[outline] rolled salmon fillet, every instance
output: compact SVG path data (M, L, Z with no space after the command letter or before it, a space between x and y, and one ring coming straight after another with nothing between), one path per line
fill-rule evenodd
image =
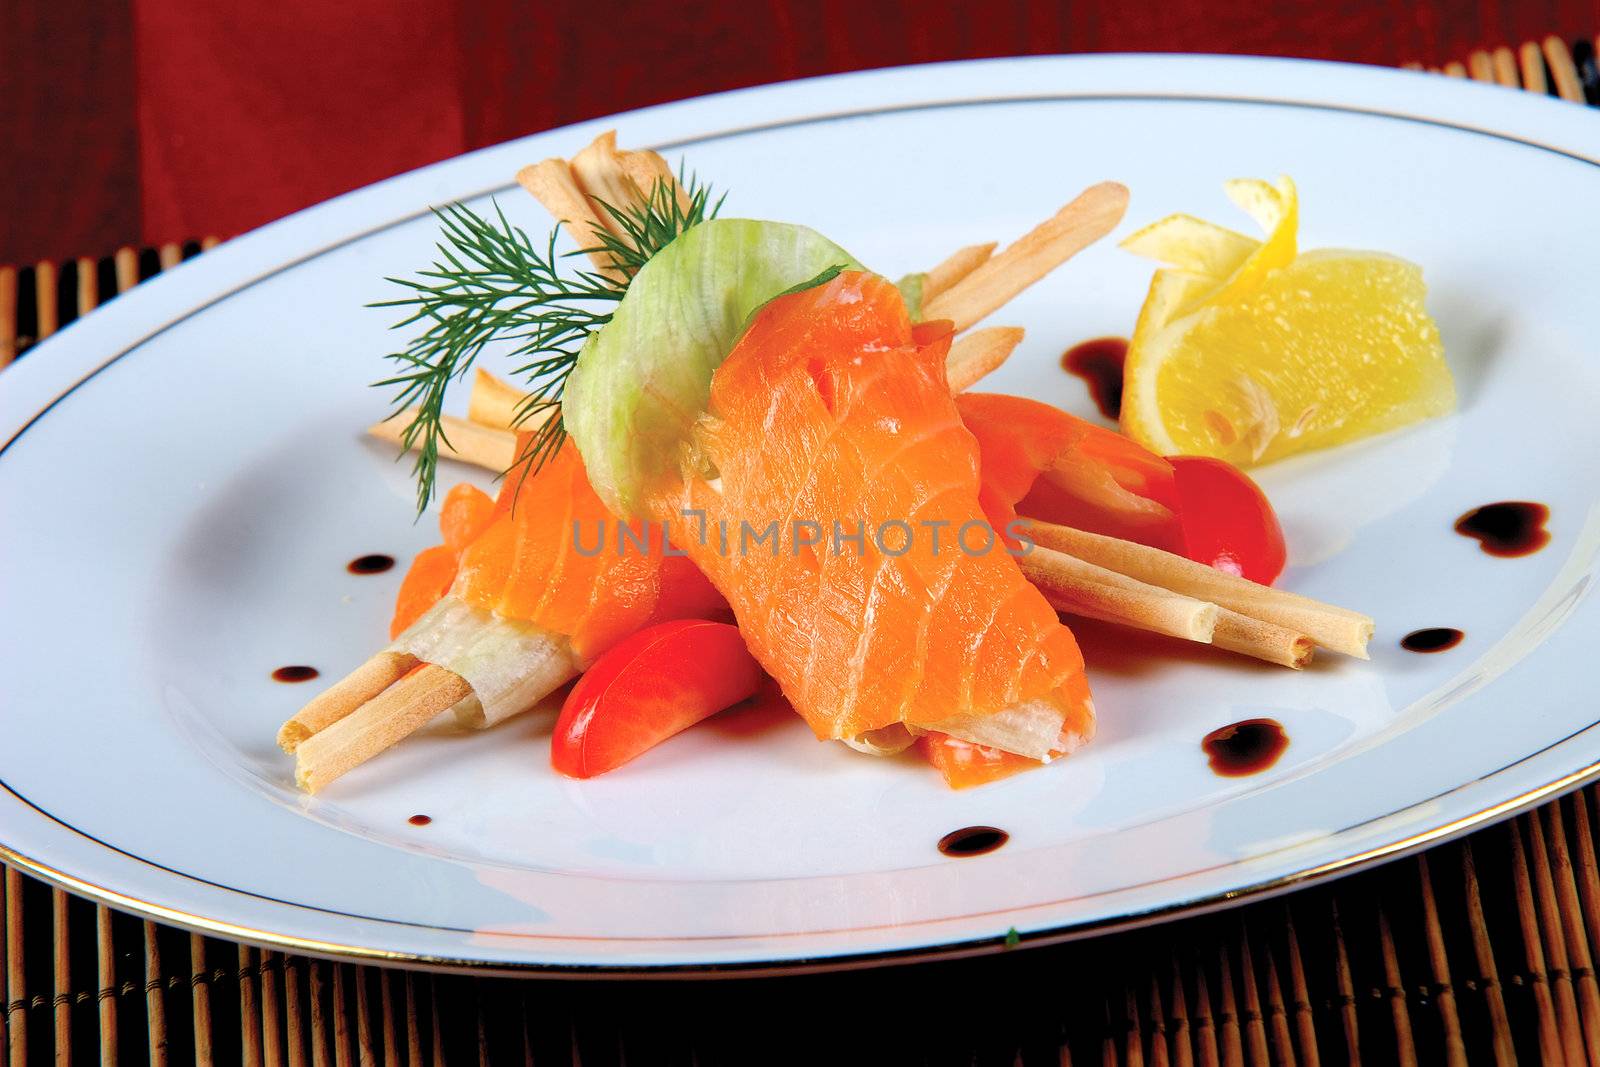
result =
M678 618L725 617L728 606L689 559L669 554L658 532L636 522L620 540L618 526L590 488L576 448L566 443L533 474L510 473L496 502L471 486L457 486L446 498L440 515L445 544L420 552L402 584L391 629L394 640L388 649L449 670L466 680L474 691L453 708L463 725L483 728L525 710L580 673L593 659L642 626Z
M904 747L918 732L933 731L1040 760L1071 750L1092 737L1095 716L1081 656L1071 633L1025 577L981 508L978 447L961 420L945 378L949 323L912 324L896 286L869 272L845 271L821 285L774 299L763 307L712 378L707 411L695 426L682 458L685 478L653 489L645 506L726 598L753 653L818 737L844 740L876 751Z

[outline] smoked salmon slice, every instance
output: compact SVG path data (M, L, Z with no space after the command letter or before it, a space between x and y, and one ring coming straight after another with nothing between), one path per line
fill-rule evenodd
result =
M942 733L928 732L917 738L917 750L939 772L952 789L963 789L1007 778L1022 772L1044 766L1042 762L998 749L973 744Z
M896 287L876 275L845 271L822 285L775 299L762 309L712 379L708 407L685 453L683 481L649 493L650 517L673 526L674 539L729 601L750 649L817 735L880 748L903 747L917 731L935 730L1037 759L1076 747L1093 734L1093 709L1077 642L991 530L979 502L979 453L948 391L944 364L950 341L949 323L912 324Z
M981 447L982 506L996 528L1004 530L1018 517L1019 510L1029 517L1183 553L1183 543L1172 464L1124 436L1036 400L1001 394L965 393L955 400L962 419Z
M585 663L646 624L680 618L715 617L727 611L716 591L685 558L666 555L662 529L639 522L623 525L614 519L589 484L577 448L568 442L526 478L513 469L490 522L462 552L454 592L470 605L568 637L576 655Z
M462 482L452 488L443 501L440 516L440 530L444 543L424 550L416 557L404 578L398 594L389 632L390 639L396 638L447 595L455 580L461 554L492 522L496 509L495 501L476 487Z

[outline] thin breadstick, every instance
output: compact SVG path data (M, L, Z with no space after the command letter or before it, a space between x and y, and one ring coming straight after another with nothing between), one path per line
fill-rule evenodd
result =
M924 274L921 293L924 301L930 300L946 291L989 259L997 246L995 242L962 247Z
M1128 201L1128 189L1118 183L1104 182L1090 187L1049 219L988 260L950 288L924 304L925 320L950 319L959 333L1008 302L1078 252L1111 231L1123 217Z
M1029 538L1039 544L1148 583L1211 602L1241 614L1301 633L1323 647L1359 658L1368 658L1367 647L1374 630L1373 620L1367 615L1266 586L1155 548L1031 519L1027 531Z
M608 231L585 195L566 160L554 158L521 168L515 176L520 185L540 202L553 217L567 227L568 232L579 248L589 250L590 261L603 273L620 278L622 273L615 269L611 255L601 250L603 237Z
M1298 670L1307 666L1314 658L1315 644L1308 636L1285 627L1247 616L1228 609L1220 609L1213 637L1213 644L1226 650Z
M282 726L277 736L278 743L286 753L293 754L302 742L348 716L393 684L418 664L417 658L408 654L384 650L373 656L345 677L308 703Z
M664 182L670 184L681 207L688 208L688 198L665 159L658 153L648 150L633 150L618 152L619 160L625 172L640 192L646 197L654 195L657 185Z
M476 371L469 399L468 420L476 424L496 429L511 429L515 422L516 413L524 398L524 393L511 384L480 368Z
M1219 607L1210 641L1214 645L1225 650L1299 670L1308 665L1314 655L1315 645L1308 637L1284 627L1245 616ZM1138 580L1122 573L1079 560L1084 569L1078 572L1083 578L1105 585L1123 589L1135 594L1148 595L1151 590L1170 591ZM1123 619L1106 619L1138 626L1138 621L1130 623ZM1052 551L1035 547L1034 551Z
M574 178L590 201L596 217L617 237L626 239L626 231L606 206L625 212L646 201L661 181L674 182L670 168L657 153L645 151L619 151L616 147L616 130L602 134L571 159L570 165Z
M440 416L443 435L438 447L440 456L479 466L497 472L507 471L514 465L517 455L516 436L512 431L495 429L452 416ZM367 433L381 440L404 446L404 425L415 415L410 409L392 418L369 427Z
M947 357L947 375L950 392L954 394L962 392L999 367L1010 356L1025 335L1021 327L998 326L976 331L959 338L953 344Z
M604 235L626 239L626 230L609 209L626 212L651 198L660 182L670 184L681 206L687 207L687 200L663 157L652 151L618 151L615 130L602 133L569 161L554 158L522 169L517 176L519 183L567 227L580 248L589 249L590 260L604 273L621 278L608 253L601 251Z
M1031 550L1016 557L1023 573L1056 609L1201 643L1211 643L1219 610L1217 606L1155 586L1137 582L1106 582L1101 568L1037 544Z
M434 664L425 664L401 679L347 717L302 741L297 748L296 782L306 793L315 793L345 773L402 740L472 693L471 687L458 675Z

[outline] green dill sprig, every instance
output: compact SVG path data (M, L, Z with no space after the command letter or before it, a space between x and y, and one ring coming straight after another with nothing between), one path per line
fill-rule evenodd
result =
M645 263L681 233L704 220L717 217L727 194L712 202L710 187L699 184L692 175L686 179L680 169L677 182L658 180L647 198L632 206L618 207L597 198L596 202L623 232L620 236L609 232L600 234L601 246L591 250L610 256L612 265L630 280Z
M566 435L558 407L565 384L585 340L608 322L637 270L678 235L717 213L722 200L711 203L709 189L680 174L678 186L663 178L637 206L618 208L601 203L622 234L603 233L601 246L559 256L554 249L559 226L541 247L509 222L497 202L490 219L457 202L434 211L442 229L435 262L415 278L386 279L409 290L406 296L370 305L409 312L394 328L422 327L405 349L387 356L399 369L374 385L395 388L393 418L413 412L402 436L402 448L418 453L414 465L420 514L434 496L440 444L450 444L442 421L445 393L491 344L502 346L528 390L515 415L516 426L539 425L514 464L526 477L561 447ZM594 252L610 258L610 272L558 269L560 259Z

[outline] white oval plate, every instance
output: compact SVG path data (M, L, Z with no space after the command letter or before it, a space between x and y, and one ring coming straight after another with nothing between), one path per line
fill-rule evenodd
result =
M0 393L1 666L8 708L0 755L0 841L9 860L118 907L257 943L447 966L644 972L835 965L995 948L1013 926L1030 943L1202 909L1399 853L1517 810L1594 775L1600 758L1592 682L1600 613L1588 591L1600 545L1594 254L1600 243L1600 118L1579 108L1443 78L1322 63L1164 56L1010 60L856 74L711 97L548 133L401 176L278 222L167 273L76 323L6 373ZM524 162L571 152L611 125L629 146L655 145L730 191L728 213L811 223L890 276L928 265L961 244L1014 237L1090 183L1112 177L1134 191L1125 231L1178 209L1225 220L1224 178L1291 173L1301 186L1304 245L1380 248L1422 262L1463 400L1459 415L1388 438L1262 471L1292 541L1287 587L1371 612L1380 622L1370 663L1328 658L1301 675L1190 649L1152 658L1107 629L1080 625L1101 715L1101 737L1061 766L958 794L913 760L875 760L811 740L798 720L745 711L692 731L608 778L574 783L547 768L548 716L526 716L484 735L428 731L311 800L296 794L273 730L313 689L271 682L273 667L308 662L335 678L379 645L400 572L357 578L344 563L367 552L408 555L436 538L430 521L412 525L406 468L359 432L385 405L373 390L392 317L362 305L393 294L381 279L427 263L435 231L427 206L491 193L533 232L548 220L509 180ZM1091 413L1082 386L1055 362L1070 342L1129 331L1151 268L1105 240L1004 311L1029 340L990 385ZM1548 503L1552 544L1526 559L1495 559L1451 528L1465 510L1505 498ZM1275 768L1248 780L1214 777L1197 742L1215 726L1262 714L1284 722L1292 744ZM1008 829L1011 843L983 858L947 860L934 847L943 833L973 823ZM1435 624L1465 629L1460 648L1425 657L1400 650L1402 634Z

